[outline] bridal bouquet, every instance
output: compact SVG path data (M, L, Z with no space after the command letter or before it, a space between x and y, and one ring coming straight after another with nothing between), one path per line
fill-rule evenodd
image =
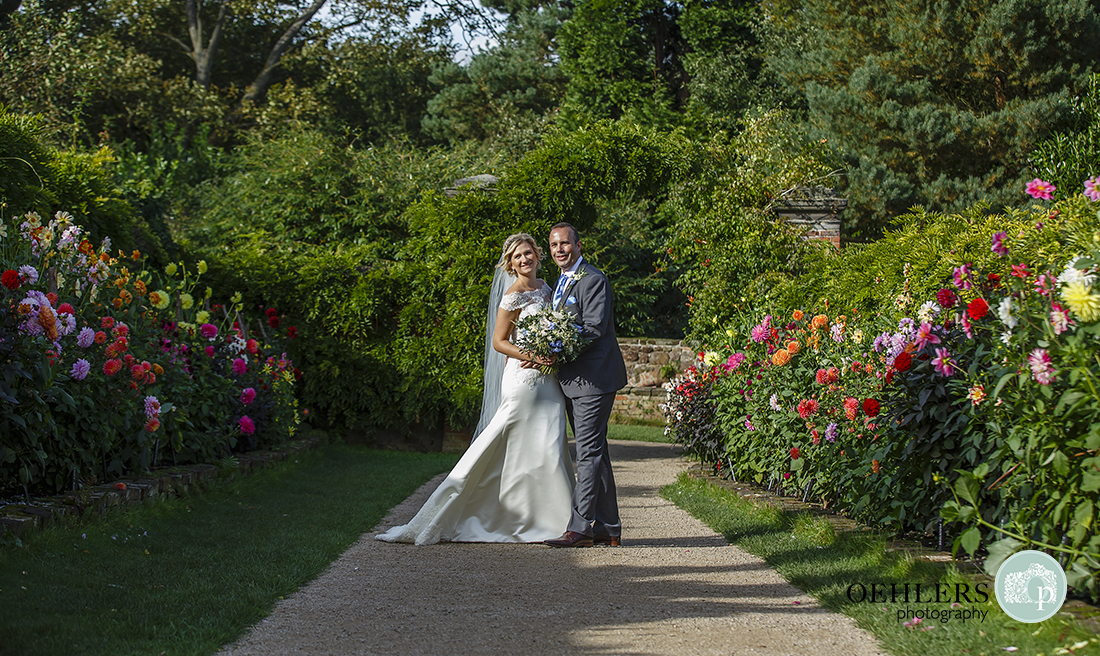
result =
M557 362L568 362L574 360L580 353L588 341L581 337L580 328L573 323L571 315L563 311L555 310L550 306L544 306L535 313L520 319L516 322L516 332L515 345L525 351L545 358L555 357ZM553 371L552 367L540 366L539 369L546 373Z

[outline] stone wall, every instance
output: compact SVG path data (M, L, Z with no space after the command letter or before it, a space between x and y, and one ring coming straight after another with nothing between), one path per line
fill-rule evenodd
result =
M663 423L663 415L658 405L664 402L667 394L662 385L692 365L696 357L695 351L678 340L637 338L622 338L618 340L627 368L628 384L617 393L612 418L614 423L646 422Z

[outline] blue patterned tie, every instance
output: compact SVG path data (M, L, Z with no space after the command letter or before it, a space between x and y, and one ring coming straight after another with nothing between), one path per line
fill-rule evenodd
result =
M553 300L553 305L555 308L559 306L565 289L571 276L563 273L560 277L555 289Z

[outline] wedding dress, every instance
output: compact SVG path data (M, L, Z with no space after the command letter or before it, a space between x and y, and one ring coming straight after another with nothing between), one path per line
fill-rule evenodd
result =
M560 536L565 530L572 512L573 469L565 438L566 419L565 400L555 374L544 374L536 369L523 369L518 360L508 358L501 381L501 400L498 410L483 430L476 436L463 456L409 524L394 527L375 537L379 540L427 545L442 541L465 542L539 542ZM519 309L521 318L532 314L551 301L551 288L543 281L541 288L528 292L516 292L503 297L500 307L508 311Z

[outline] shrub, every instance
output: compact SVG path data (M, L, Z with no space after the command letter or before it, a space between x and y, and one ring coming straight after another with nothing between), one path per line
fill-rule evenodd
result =
M18 487L55 491L172 462L210 461L237 451L271 446L293 433L298 420L293 394L293 363L278 351L279 340L291 330L268 335L282 321L274 309L258 331L263 341L253 339L236 298L234 306L210 306L210 289L199 284L205 263L192 272L171 263L163 274L144 268L148 262L138 251L112 256L109 238L96 248L68 213L60 212L47 223L31 211L19 222L0 221L0 346L6 356L0 370L0 491Z

